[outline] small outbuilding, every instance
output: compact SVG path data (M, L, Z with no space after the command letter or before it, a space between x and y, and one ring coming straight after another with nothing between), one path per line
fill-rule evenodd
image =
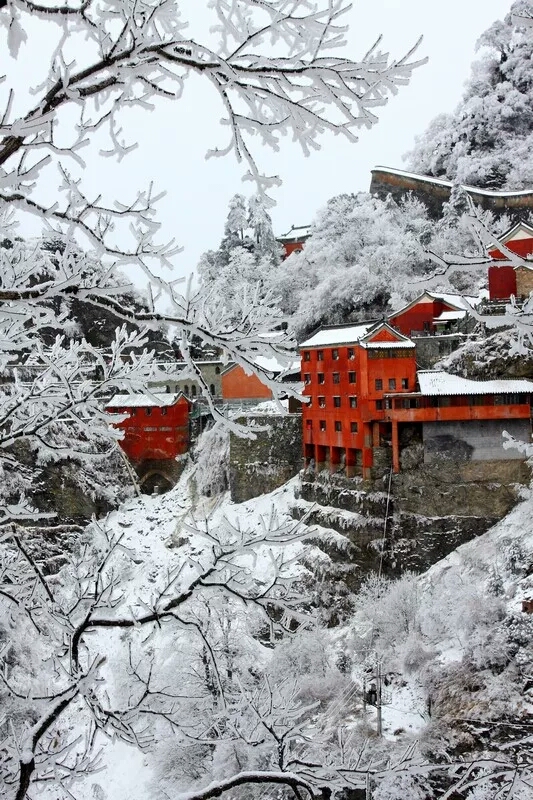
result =
M126 454L133 462L152 460L170 460L187 452L189 448L189 424L190 402L182 392L175 394L155 394L151 393L137 394L116 394L105 408L109 413L127 415L122 421L113 423L118 428L124 431L124 437L119 443Z

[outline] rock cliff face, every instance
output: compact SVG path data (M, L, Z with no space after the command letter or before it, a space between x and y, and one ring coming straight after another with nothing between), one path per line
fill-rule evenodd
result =
M300 498L293 512L295 518L305 517L308 524L317 526L316 544L331 557L332 565L328 578L356 590L368 572L380 569L387 575L397 576L407 570L423 571L465 542L483 533L511 510L519 499L521 487L529 482L530 470L522 460L454 461L444 458L430 464L423 464L423 445L414 443L402 451L402 473L390 475L389 458L382 457L382 469L376 468L373 481L364 481L360 478L347 478L342 474L302 472ZM299 415L284 416L249 416L239 421L269 427L264 431L258 431L256 440L242 439L232 435L230 443L230 483L232 500L239 503L273 490L298 473L302 465L301 422ZM374 462L381 463L379 448Z
M385 474L372 482L346 478L339 474L302 474L301 497L293 513L297 519L307 515L307 522L342 533L338 538L317 533L316 544L328 554L351 589L357 589L367 572L381 570L385 575L396 576L408 570L423 571L465 542L483 533L511 510L520 497L520 489L530 478L528 466L523 461L443 462L415 467L398 475Z
M512 345L516 338L516 331L507 329L499 331L481 341L470 341L465 344L439 363L438 367L464 377L476 380L503 378L516 379L524 378L533 380L533 353L527 353L513 352Z

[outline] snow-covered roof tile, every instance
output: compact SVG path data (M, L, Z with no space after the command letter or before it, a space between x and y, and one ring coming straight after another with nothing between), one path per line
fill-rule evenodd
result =
M357 342L369 332L375 326L376 322L366 322L368 323L343 326L325 327L320 329L308 339L300 344L300 348L308 348L333 345L351 344Z
M183 393L179 392L177 393L162 393L116 394L111 400L106 403L106 408L122 408L145 407L168 407L174 405Z
M421 394L428 396L457 395L471 395L517 393L533 393L533 382L523 379L519 380L505 379L478 381L465 378L447 373L443 371L429 370L417 371L417 376Z
M416 344L411 340L407 339L404 339L400 341L383 341L365 342L361 342L361 346L367 349L380 349L415 348Z
M427 294L436 299L438 299L457 308L468 310L469 306L475 307L480 303L482 298L477 296L471 296L440 292L428 291Z
M296 226L293 225L288 232L279 236L278 238L280 241L287 240L293 240L297 241L309 237L311 230L311 224Z
M462 319L466 316L466 310L459 310L455 311L445 311L441 313L438 317L435 317L433 321L436 323L440 322L444 322Z

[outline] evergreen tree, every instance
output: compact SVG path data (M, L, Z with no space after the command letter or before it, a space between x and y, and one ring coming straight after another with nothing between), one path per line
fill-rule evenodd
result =
M247 235L248 224L246 208L246 201L243 195L235 194L230 201L226 223L225 222L224 235L219 250L220 256L220 260L227 265L232 250L236 248L251 247L252 242Z
M271 218L267 210L264 198L260 195L256 194L251 197L248 204L249 213L248 216L248 224L252 232L254 252L257 260L266 257L270 260L272 265L277 265L280 260L280 246L275 237L273 230Z
M201 283L218 301L224 303L230 313L232 308L237 312L245 298L253 296L264 297L274 282L274 274L280 261L280 247L275 237L271 218L268 213L264 198L260 195L253 195L248 202L248 210L244 196L236 193L230 202L222 241L217 251L208 251L202 255L198 267Z

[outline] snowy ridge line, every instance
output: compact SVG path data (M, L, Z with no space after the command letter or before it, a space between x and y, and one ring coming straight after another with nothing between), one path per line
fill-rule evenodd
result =
M504 191L497 191L484 189L464 184L456 184L451 181L424 175L378 165L371 170L372 174L380 172L432 184L441 186L452 189L456 185L461 185L467 192L489 197L525 197L529 196L533 197L533 188L528 190Z

